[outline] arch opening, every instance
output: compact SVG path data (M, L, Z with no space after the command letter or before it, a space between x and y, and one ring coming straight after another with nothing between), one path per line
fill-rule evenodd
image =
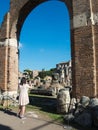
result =
M32 10L24 22L20 35L20 44L23 44L24 47L20 49L20 61L19 66L20 64L20 69L23 73L23 69L22 66L24 66L24 71L25 69L36 70L43 70L43 67L45 70L49 70L53 68L56 68L56 64L62 64L62 63L66 66L65 64L69 64L67 63L71 61L71 56L70 30L70 24L69 13L67 7L64 2L58 1L51 1L47 2L44 2L42 3ZM27 57L28 61L24 61L26 60L22 57ZM29 59L30 56L31 57L30 60ZM63 68L65 69L67 67ZM23 48L24 48L24 52L23 49ZM26 64L29 63L28 65ZM72 81L72 76L71 79ZM28 31L27 29L28 27Z

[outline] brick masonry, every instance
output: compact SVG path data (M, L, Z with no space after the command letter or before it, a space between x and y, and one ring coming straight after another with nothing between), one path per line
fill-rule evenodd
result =
M97 44L98 38L98 0L61 0L61 2L64 2L68 8L70 18L70 22L71 30L70 29L71 35L71 50L72 60L73 90L73 96L76 97L80 97L84 95L91 97L95 97L96 95L98 98L98 42ZM10 9L9 13L6 14L4 20L0 29L0 58L1 56L0 60L0 87L1 89L6 91L8 87L9 91L13 91L17 90L18 82L18 43L22 26L28 14L37 6L41 3L46 1L48 0L10 0ZM6 39L9 40L9 45L6 41Z

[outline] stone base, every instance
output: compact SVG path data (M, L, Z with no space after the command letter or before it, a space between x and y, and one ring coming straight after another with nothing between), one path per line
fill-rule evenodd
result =
M2 92L0 96L0 104L5 108L6 108L10 105L15 105L15 107L17 103L18 105L17 97L18 95L17 91L8 91L10 92L4 91L6 92Z

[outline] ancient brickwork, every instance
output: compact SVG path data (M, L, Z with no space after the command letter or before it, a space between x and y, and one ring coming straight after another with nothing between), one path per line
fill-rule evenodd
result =
M95 25L94 28L95 42L95 54L96 68L96 84L97 88L96 89L98 95L98 25Z
M89 0L81 0L83 1L79 0L74 0L76 1L73 0L72 4L73 2L73 7L72 5L73 9L73 16L74 16L87 12L90 8L89 4L90 6Z
M17 82L18 78L18 55L16 47L11 46L10 48L9 46L9 51L10 51L8 55L9 55L9 59L8 68L9 77L8 78L8 89L11 91L16 89L18 85L18 80Z
M0 29L0 41L4 41L7 37L7 27L8 21L9 17L8 19L8 14L6 14L4 18L4 20Z
M96 0L90 0L92 3L92 7L93 13L98 13L98 1ZM97 20L98 20L98 19L97 18Z
M96 67L95 71L96 75L96 88L97 98L98 96L98 1L97 0L93 0L91 1L92 9L92 15L93 21L92 19L93 23L93 29L92 27L93 31L94 43L94 50L95 54L94 55L94 60L96 61L94 61L96 66L94 67Z
M4 90L7 88L7 47L3 46L0 46L0 87L3 91ZM5 65L6 65L6 66L5 67Z
M74 44L75 58L74 65L75 63L74 69L75 67L75 73L74 71L72 72L76 74L73 76L76 77L75 82L75 84L77 86L73 86L76 87L75 96L76 95L80 95L81 97L84 93L84 95L88 95L93 96L94 92L94 81L93 83L94 78L94 74L93 59L93 51L92 38L91 27L84 27L76 29L74 31L75 36L74 37L75 46ZM74 88L73 89L74 91Z
M74 56L73 59L74 60L73 67L73 77L74 75L73 82L73 95L77 97L82 97L80 96L86 95L92 97L97 96L98 91L97 90L98 85L97 82L97 75L96 75L97 70L96 65L97 67L96 60L96 54L98 53L97 48L96 44L95 46L96 41L95 36L95 30L96 28L94 24L93 26L93 22L95 21L93 17L92 19L92 8L94 8L95 2L96 1L92 1L84 0L80 1L76 0L77 1L73 1L73 27L72 31L73 35L73 41L72 45L74 50L72 51ZM96 8L98 8L98 4L97 6L98 1L96 3ZM95 13L97 13L96 10ZM96 53L95 51L96 50Z
M72 65L72 72L73 78L72 76L73 82L73 96L78 97L80 97L84 95L89 97L98 96L98 46L98 42L97 44L98 38L98 0L62 0L60 1L65 3L68 9L70 18L71 32L71 45ZM9 12L5 17L2 25L0 29L0 58L1 56L0 60L0 88L3 90L15 91L17 90L18 82L18 45L21 29L24 22L26 18L33 9L41 3L49 0L10 0L10 8Z

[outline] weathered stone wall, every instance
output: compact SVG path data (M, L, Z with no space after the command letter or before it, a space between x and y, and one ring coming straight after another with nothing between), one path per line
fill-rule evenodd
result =
M8 43L8 40L5 39L8 39L9 25L9 13L7 13L4 18L4 20L0 29L0 89L3 90L7 90L7 82L8 72L7 68L8 64L8 45L7 47Z
M17 39L10 38L10 13L7 13L2 24L0 31L0 89L4 91L17 91L18 85L18 50Z
M94 60L94 66L95 68L94 73L95 87L95 91L97 98L98 96L98 1L93 1L95 0L91 1L90 0L91 11L91 15L92 27L93 41L93 46L94 58L93 56Z
M0 45L0 89L4 90L5 89L7 88L7 49L8 51L7 47L3 46Z
M98 83L97 85L96 74L97 70L96 57L95 53L97 54L98 53L97 51L95 52L96 48L97 49L95 45L96 41L95 36L95 30L96 28L94 24L93 25L94 19L92 16L92 8L95 8L94 5L97 5L96 8L98 8L98 2L97 0L96 2L91 0L91 1L86 0L78 1L80 0L76 0L74 1L73 2L73 20L72 31L73 37L72 44L73 52L72 50L73 60L73 95L77 97L82 97L80 96L84 95L92 97L97 96L98 90L97 92ZM96 11L95 13L97 13Z
M18 84L18 51L16 47L10 44L13 42L9 41L13 39L7 39L3 42L0 42L0 88L5 91L8 90L10 91L15 90L13 91L17 90Z
M74 78L76 78L72 80L74 80L73 82L73 84L75 80L75 82L73 89L74 93L75 91L75 95L80 96L85 95L94 96L95 83L94 82L94 68L93 61L94 63L93 58L93 50L92 39L91 28L89 27L80 27L82 28L75 29L74 32L74 40L75 44L74 47L75 55L74 53L75 57L74 66L73 66L75 70L73 71L74 75ZM74 91L74 89L75 89L77 90Z
M96 86L97 96L98 98L98 25L95 25L94 28L95 42L95 55L96 69L96 85L97 87Z
M96 0L92 0L92 4L91 2L92 6L92 17L93 29L92 27L93 31L94 45L94 60L96 69L95 70L96 78L95 76L96 82L96 88L97 98L98 96L98 1Z
M18 54L17 43L16 39L9 39L9 44L10 44L8 48L8 68L7 66L8 70L8 89L9 91L13 91L17 90L18 84Z
M9 28L8 30L9 18L9 13L7 13L4 18L4 20L1 26L0 31L0 40L1 42L5 40L7 37L8 39L8 34Z

